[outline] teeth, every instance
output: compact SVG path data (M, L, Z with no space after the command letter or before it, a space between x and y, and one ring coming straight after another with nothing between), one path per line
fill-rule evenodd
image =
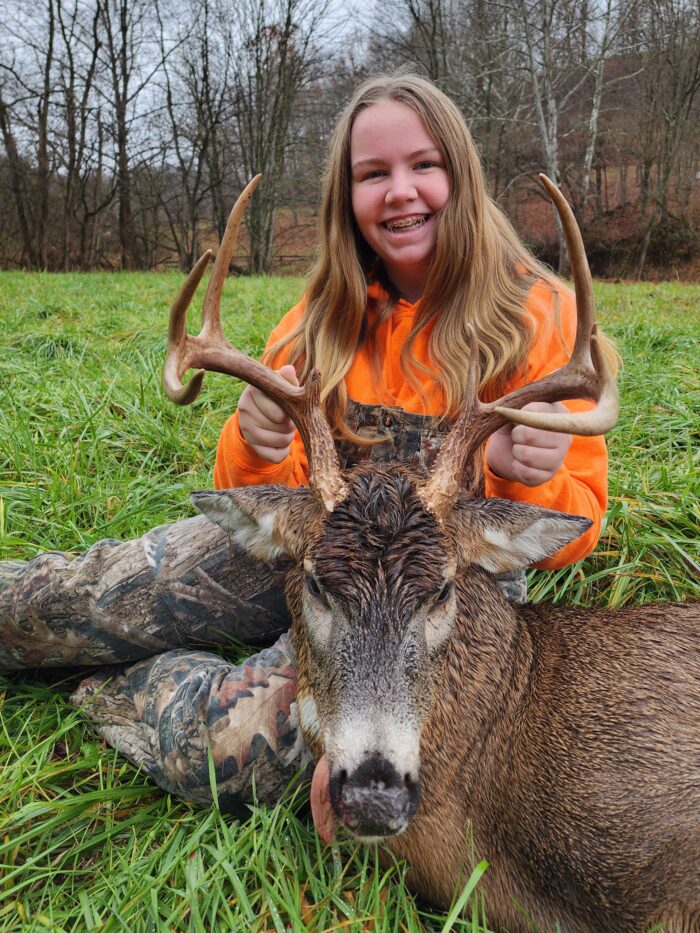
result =
M386 223L386 227L391 231L402 231L412 229L416 229L421 226L427 221L424 215L419 217L409 218Z

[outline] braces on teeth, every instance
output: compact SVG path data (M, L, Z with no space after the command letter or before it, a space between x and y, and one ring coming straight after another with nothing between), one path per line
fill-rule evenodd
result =
M421 226L427 221L424 215L420 217L414 218L407 220L386 223L387 228L391 231L399 231Z

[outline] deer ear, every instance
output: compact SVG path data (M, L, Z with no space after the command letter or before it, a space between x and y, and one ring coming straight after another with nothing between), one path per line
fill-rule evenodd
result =
M593 524L589 519L501 499L463 499L457 504L452 516L458 549L459 563L477 564L492 573L503 573L524 568L549 556L584 533Z
M213 522L230 532L236 543L243 549L264 560L272 560L284 554L296 559L302 556L311 530L326 514L322 503L313 491L307 488L290 489L284 486L268 485L256 485L224 490L194 492L190 497L195 506Z

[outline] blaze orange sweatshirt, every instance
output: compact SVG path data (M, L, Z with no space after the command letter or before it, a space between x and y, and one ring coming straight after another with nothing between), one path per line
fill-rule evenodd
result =
M604 437L574 437L564 462L553 478L546 483L533 488L496 476L486 467L485 486L487 496L514 500L589 518L594 523L586 533L537 566L549 569L565 566L583 557L593 549L599 537L602 518L607 505L607 452ZM390 318L379 325L377 333L378 346L382 348L381 385L373 383L369 354L364 346L360 348L346 377L347 395L359 403L390 405L417 414L438 415L442 413L440 392L427 376L421 376L426 393L427 405L406 381L400 367L400 353L410 331L417 306L399 299ZM217 489L271 482L294 487L308 484L308 463L301 439L297 431L290 454L281 464L272 464L257 455L241 435L236 412L224 425L219 441L214 470L214 484ZM537 282L528 293L526 306L533 316L536 331L527 366L527 378L531 383L565 364L573 346L576 329L576 310L574 296L564 286L557 286L559 314L555 314L553 293L547 283ZM290 332L300 321L304 306L303 301L288 312L270 335L268 347ZM414 343L414 356L427 364L430 326L421 331ZM381 287L373 283L368 290L368 316L374 317L376 302L387 298ZM572 412L591 408L591 402L579 400L564 403ZM506 393L524 383L524 377L518 377L505 388Z

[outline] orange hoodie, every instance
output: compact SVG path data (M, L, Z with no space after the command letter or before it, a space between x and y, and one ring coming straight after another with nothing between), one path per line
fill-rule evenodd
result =
M568 565L588 554L596 544L607 503L607 452L604 437L574 437L564 462L553 478L546 483L533 488L496 476L487 467L485 479L486 495L523 502L589 518L593 523L589 531L537 566L552 569ZM378 346L382 349L381 383L377 385L372 377L370 358L365 347L360 348L346 377L347 396L360 403L391 405L416 414L441 415L441 393L427 376L421 376L426 392L427 405L406 381L400 367L400 354L414 319L416 306L399 299L390 318L379 325L377 333ZM295 487L308 484L308 462L298 431L289 456L279 465L261 459L241 436L236 412L224 425L219 441L214 470L214 482L216 489L271 482ZM574 297L564 286L559 287L559 316L555 315L552 291L547 284L538 281L527 295L526 306L535 320L536 334L528 359L527 378L531 383L565 364L573 346L576 328L576 310ZM288 312L270 335L268 347L290 332L300 321L304 306L303 301ZM430 327L425 327L414 342L413 354L418 359L427 363ZM376 283L368 288L368 314L374 314L375 303L386 295ZM591 403L581 400L564 403L571 411L580 411L591 407ZM523 377L512 380L503 394L524 383Z

